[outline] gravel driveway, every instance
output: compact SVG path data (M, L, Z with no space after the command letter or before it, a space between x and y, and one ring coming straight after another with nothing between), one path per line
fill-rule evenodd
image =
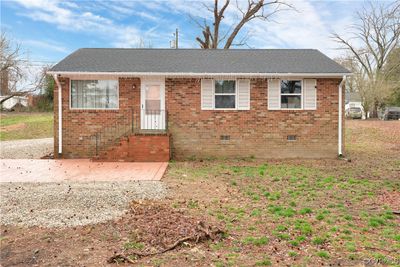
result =
M164 197L167 191L165 185L159 181L131 181L129 182L100 182L80 183L76 182L52 183L4 183L0 184L0 223L6 225L54 227L65 227L99 223L119 217L124 213L131 200L136 199L159 199Z
M36 159L49 154L49 153L53 152L53 138L45 138L41 139L16 140L10 141L0 141L0 159Z

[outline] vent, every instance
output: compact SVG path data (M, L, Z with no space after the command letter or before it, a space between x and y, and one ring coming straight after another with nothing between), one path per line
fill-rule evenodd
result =
M230 135L220 135L220 140L223 141L229 141L230 139Z
M287 138L288 141L296 141L297 140L297 136L295 135L288 135Z

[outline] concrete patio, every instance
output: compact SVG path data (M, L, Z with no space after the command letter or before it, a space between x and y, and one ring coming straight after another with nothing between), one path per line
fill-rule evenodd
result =
M78 182L107 181L149 181L147 180L160 181L168 166L168 162L94 162L84 159L43 160L45 159L0 159L0 182L61 182L65 181Z

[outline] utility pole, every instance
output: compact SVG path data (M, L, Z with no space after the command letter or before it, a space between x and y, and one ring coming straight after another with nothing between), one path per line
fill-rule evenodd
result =
M178 49L178 45L179 37L178 28L176 28L176 32L174 33L173 34L175 38L175 39L170 40L170 48Z

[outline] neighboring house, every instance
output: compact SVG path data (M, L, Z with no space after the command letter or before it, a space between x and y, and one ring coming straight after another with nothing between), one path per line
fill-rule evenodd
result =
M276 158L333 158L343 153L343 132L344 90L342 80L349 72L319 51L310 49L259 49L215 50L184 49L93 49L78 49L52 68L48 73L53 75L57 85L54 93L55 129L55 156L65 158L94 158L99 160L152 161L168 160L171 156L176 159L221 157L226 158L239 157Z
M357 107L362 106L362 100L360 94L357 92L346 92L345 96L345 100L346 108L347 110L347 107Z
M1 104L1 108L5 110L11 110L16 109L27 108L29 105L27 96L14 96L6 100ZM8 96L4 95L6 96L0 96L0 100L2 100L8 97Z

